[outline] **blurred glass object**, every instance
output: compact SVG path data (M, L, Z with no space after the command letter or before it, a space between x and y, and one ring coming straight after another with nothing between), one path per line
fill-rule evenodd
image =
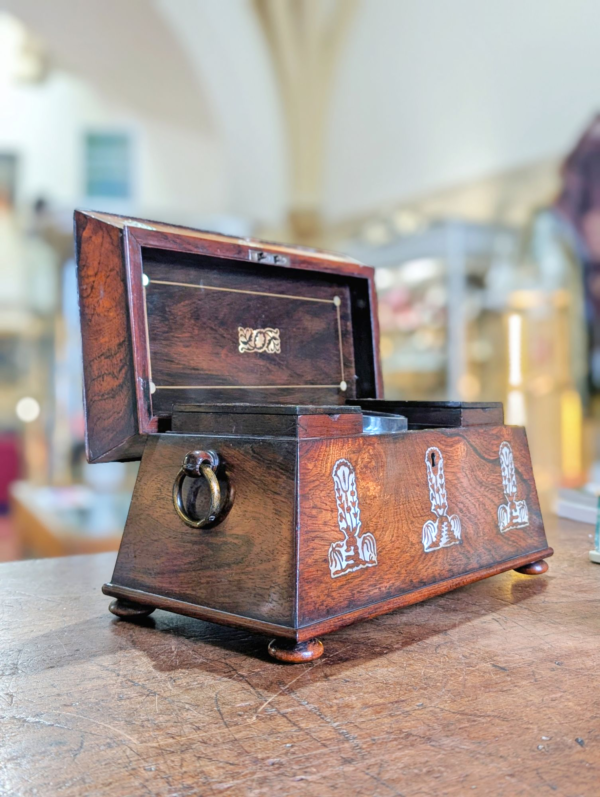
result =
M506 333L506 396L505 417L508 424L523 425L527 427L539 491L547 490L559 484L579 484L583 478L581 398L573 386L569 360L570 347L568 331L570 296L563 290L548 292L527 288L522 288L509 293L504 319Z
M495 281L496 298L506 306L503 314L506 345L506 423L527 426L538 486L541 491L560 485L577 486L585 481L586 452L584 448L584 419L583 408L587 393L587 346L584 313L583 281L579 264L572 250L570 234L560 217L550 208L535 213L526 231L521 252L512 265L505 263L503 278Z
M418 399L495 400L503 394L503 379L495 376L496 347L502 344L498 323L492 323L495 307L486 288L487 277L499 251L515 251L517 232L509 228L450 220L429 223L421 216L404 210L392 214L389 220L364 226L357 238L342 247L361 260L376 266L376 284L378 288L382 362L386 396L390 398Z

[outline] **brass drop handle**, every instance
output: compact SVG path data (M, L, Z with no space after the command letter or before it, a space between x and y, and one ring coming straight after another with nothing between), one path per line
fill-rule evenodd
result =
M215 472L219 464L218 455L213 451L194 451L187 454L184 458L182 466L175 479L172 491L172 497L175 510L182 521L187 525L193 528L201 528L215 521L221 509L221 489ZM182 485L186 476L193 478L204 477L209 485L211 501L208 515L197 519L190 518L184 507L182 495Z

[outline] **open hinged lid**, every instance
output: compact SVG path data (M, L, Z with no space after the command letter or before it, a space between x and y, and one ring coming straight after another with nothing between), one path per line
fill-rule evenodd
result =
M348 400L379 397L381 390L376 299L372 269L353 260L323 252L232 237L108 214L76 211L75 226L83 349L87 455L90 462L141 458L146 434L170 430L173 405L215 403L343 404Z

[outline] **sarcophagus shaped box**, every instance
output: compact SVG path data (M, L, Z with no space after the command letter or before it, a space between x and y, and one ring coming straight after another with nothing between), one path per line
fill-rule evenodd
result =
M88 459L92 462L142 459L114 575L103 591L116 599L110 609L121 617L140 617L158 608L272 635L271 654L284 661L307 661L323 651L317 637L352 622L392 610L512 568L531 574L546 572L547 545L524 429L504 426L501 404L391 402L382 400L376 301L372 269L334 255L101 214L77 212L75 218L83 345Z

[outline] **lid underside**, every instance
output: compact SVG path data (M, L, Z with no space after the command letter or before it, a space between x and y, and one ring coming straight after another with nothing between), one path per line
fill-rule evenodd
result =
M154 251L142 252L147 357L150 377L151 414L160 417L170 417L174 405L181 402L266 404L270 403L341 404L360 395L374 395L374 373L357 372L353 323L353 306L362 298L353 294L347 279L328 274L256 265L252 268L214 258Z
M91 461L139 459L147 434L170 430L174 405L228 403L339 406L353 400L378 397L381 390L374 270L339 256L120 217L107 214L77 211L75 216L78 275L83 346L87 457Z

